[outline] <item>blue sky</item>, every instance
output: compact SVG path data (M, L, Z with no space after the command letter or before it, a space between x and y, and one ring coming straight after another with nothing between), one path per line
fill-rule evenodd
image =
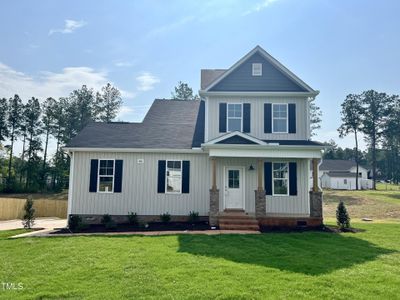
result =
M348 93L357 93L370 88L398 95L400 87L400 22L398 16L400 1L378 1L276 0L182 1L19 1L2 1L0 13L0 96L10 97L17 92L25 101L32 96L41 98L66 96L72 90L84 84L97 89L109 80L123 91L124 104L119 118L126 121L141 121L154 98L168 98L173 88L179 80L187 82L197 91L200 87L200 68L228 68L258 44L321 94L316 99L323 112L322 127L315 139L323 141L333 138L342 146L353 146L352 137L339 141L336 130L340 123L340 104Z

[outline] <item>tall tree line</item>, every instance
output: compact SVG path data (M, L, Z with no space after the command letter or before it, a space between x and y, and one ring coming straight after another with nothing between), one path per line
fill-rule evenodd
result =
M400 180L400 99L398 95L391 95L373 90L369 90L359 94L352 94L348 95L342 104L342 108L341 112L342 118L342 123L338 130L341 137L345 136L349 134L354 134L356 155L355 159L358 167L359 161L358 152L358 145L359 133L363 133L368 146L368 154L372 169L373 188L376 189L376 182L379 168L380 173L384 175L385 179L398 183Z
M56 99L49 97L41 103L37 98L33 97L24 104L18 95L8 99L0 97L0 191L7 192L32 192L48 190L59 190L65 187L68 179L69 165L69 157L61 150L63 146L89 123L93 121L109 122L115 119L122 103L121 92L109 83L99 91L95 91L84 85L79 89L72 91L69 96ZM56 141L56 152L50 159L48 150L49 143L52 139ZM22 142L22 153L18 158L15 154L15 142L18 140ZM50 177L51 185L47 184Z

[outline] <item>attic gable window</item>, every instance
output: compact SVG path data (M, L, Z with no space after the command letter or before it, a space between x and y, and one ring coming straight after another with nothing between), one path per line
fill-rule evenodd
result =
M252 66L252 76L262 76L262 63L253 63Z

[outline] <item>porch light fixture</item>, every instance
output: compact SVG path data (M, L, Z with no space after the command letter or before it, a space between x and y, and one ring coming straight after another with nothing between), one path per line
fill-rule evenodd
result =
M254 171L255 169L253 165L251 164L249 168L249 171Z

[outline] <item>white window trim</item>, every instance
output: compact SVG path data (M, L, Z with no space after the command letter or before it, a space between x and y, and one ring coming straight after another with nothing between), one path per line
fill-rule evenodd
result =
M183 160L175 159L168 159L170 160L166 160L165 177L165 194L176 194L174 195L182 194L182 189L183 165ZM168 180L168 163L169 161L173 161L174 162L179 161L181 166L181 178L180 191L178 192L168 192L168 184L167 186Z
M263 64L261 63L252 63L252 76L262 76L262 73L263 69L262 71ZM255 65L259 65L260 67L260 73L258 74L255 73Z
M97 192L100 193L114 193L115 183L115 159L111 159L106 158L102 159L98 159L98 168L97 185ZM100 162L103 161L109 161L109 160L113 161L113 175L100 175ZM100 191L100 176L103 177L112 177L113 179L112 187L112 191Z
M272 133L288 133L289 120L289 116L288 103L272 103L271 117L272 119ZM274 124L274 119L284 119L282 118L274 118L274 106L278 106L276 105L285 105L286 107L286 114L287 112L286 119L286 131L275 131Z
M229 122L228 122L230 118L233 119L240 119L237 117L231 117L227 116L229 115L228 110L229 112L229 105L233 105L232 104L236 105L240 105L241 107L241 114L240 121L241 119L240 126L241 124L240 132L243 132L243 103L227 103L226 118L226 129L228 133L231 132L235 132L233 131L229 131Z
M289 175L290 170L289 169L289 164L288 162L278 161L276 162L272 162L272 196L278 196L276 197L285 196L289 196L290 183L289 180L290 176ZM288 173L287 184L287 193L285 194L275 194L274 187L274 180L275 182L274 173L274 164L279 164L277 163L286 164L287 166ZM287 180L284 178L275 178L278 180Z

